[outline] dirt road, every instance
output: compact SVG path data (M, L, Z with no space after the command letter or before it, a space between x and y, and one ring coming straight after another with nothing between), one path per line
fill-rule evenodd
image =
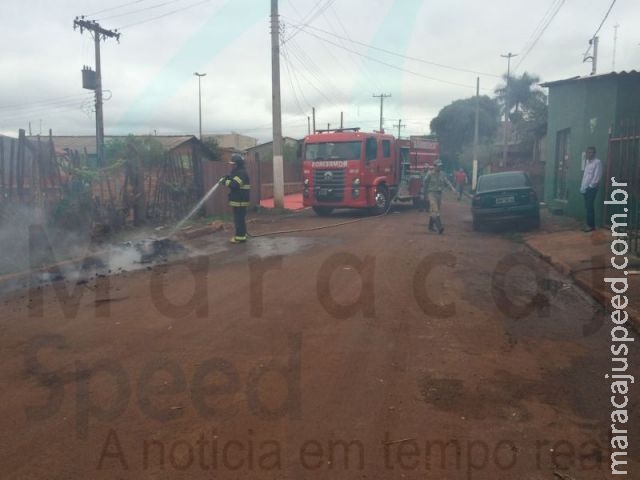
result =
M444 205L445 235L426 234L426 214L401 209L381 218L363 218L351 212L320 219L307 212L282 219L261 218L250 226L253 234L359 220L334 228L254 238L245 246L228 246L220 234L201 239L191 246L196 253L185 262L93 280L87 284L50 287L6 298L0 308L0 462L3 479L509 479L609 479L610 384L603 377L611 368L609 331L594 303L564 278L533 257L515 235L472 232L468 206L449 199ZM627 466L630 472L640 469L637 415ZM64 299L74 287L76 297ZM634 353L630 365L640 364Z

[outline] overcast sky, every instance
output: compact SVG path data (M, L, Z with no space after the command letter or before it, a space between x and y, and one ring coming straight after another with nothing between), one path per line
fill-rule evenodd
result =
M271 137L271 61L269 19L270 0L1 0L0 23L2 42L0 86L0 133L16 137L20 127L45 134L51 128L56 135L94 135L93 92L82 89L81 70L84 64L95 68L94 45L90 33L72 29L75 16L98 20L105 29L121 29L120 43L111 38L101 43L105 134L198 134L198 81L193 72L207 73L202 79L202 120L204 133L240 132L267 142ZM391 94L384 102L385 129L397 131L393 126L402 118L402 135L429 133L429 122L447 103L474 95L476 79L479 75L482 93L491 94L507 70L507 60L501 56L513 51L512 74L532 73L547 81L589 74L592 66L582 61L589 41L602 22L613 0L491 0L279 0L284 43L281 51L283 134L299 138L307 133L307 117L315 106L318 129L338 125L343 111L346 125L371 130L378 127L379 101L373 94ZM640 1L617 0L599 32L598 74L609 72L613 69L615 25L618 25L615 58L615 71L640 69Z

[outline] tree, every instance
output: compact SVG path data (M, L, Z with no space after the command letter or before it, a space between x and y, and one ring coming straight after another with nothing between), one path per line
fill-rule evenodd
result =
M440 110L437 117L433 118L430 124L431 131L437 135L440 143L441 156L444 161L456 163L458 158L464 147L473 144L475 125L476 97L457 100ZM499 108L495 100L482 95L479 99L479 143L485 143L490 141L494 138L499 122Z
M211 137L205 137L202 142L209 149L213 155L213 160L219 160L222 156L221 148L215 138Z
M509 107L509 115L512 112L518 113L524 105L530 102L532 96L535 96L541 93L544 94L541 90L534 88L541 79L537 76L528 74L526 71L519 77L512 77L508 79L506 73L503 77L505 84L495 89L495 94L503 112L507 103Z
M516 141L527 148L546 134L547 120L547 96L541 89L536 87L540 80L538 76L525 72L519 77L512 77L507 84L507 75L503 76L506 83L495 90L497 100L504 113L505 106L509 104L509 118L512 123Z

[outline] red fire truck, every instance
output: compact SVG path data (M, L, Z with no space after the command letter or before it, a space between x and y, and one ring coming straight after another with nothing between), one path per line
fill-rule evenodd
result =
M412 137L408 140L397 140L391 135L379 132L370 133L360 132L359 128L346 128L335 130L321 130L305 138L303 148L303 205L312 207L319 216L329 215L335 208L364 208L375 214L387 212L391 201L412 202L417 206L424 173L439 155L438 141L429 137Z

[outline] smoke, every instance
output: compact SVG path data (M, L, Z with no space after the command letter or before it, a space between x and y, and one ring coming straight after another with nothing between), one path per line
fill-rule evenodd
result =
M0 275L21 272L73 258L85 256L90 246L90 231L68 231L45 224L46 215L42 208L12 203L6 203L0 206Z
M85 283L97 277L122 273L141 269L164 263L179 255L190 255L184 246L168 238L158 239L151 238L108 245L92 245L90 229L71 231L44 224L46 216L43 210L35 207L0 204L0 277L7 275L0 282L0 294L35 285L41 285L61 281L76 283ZM30 272L28 276L20 275L14 276L10 274Z

